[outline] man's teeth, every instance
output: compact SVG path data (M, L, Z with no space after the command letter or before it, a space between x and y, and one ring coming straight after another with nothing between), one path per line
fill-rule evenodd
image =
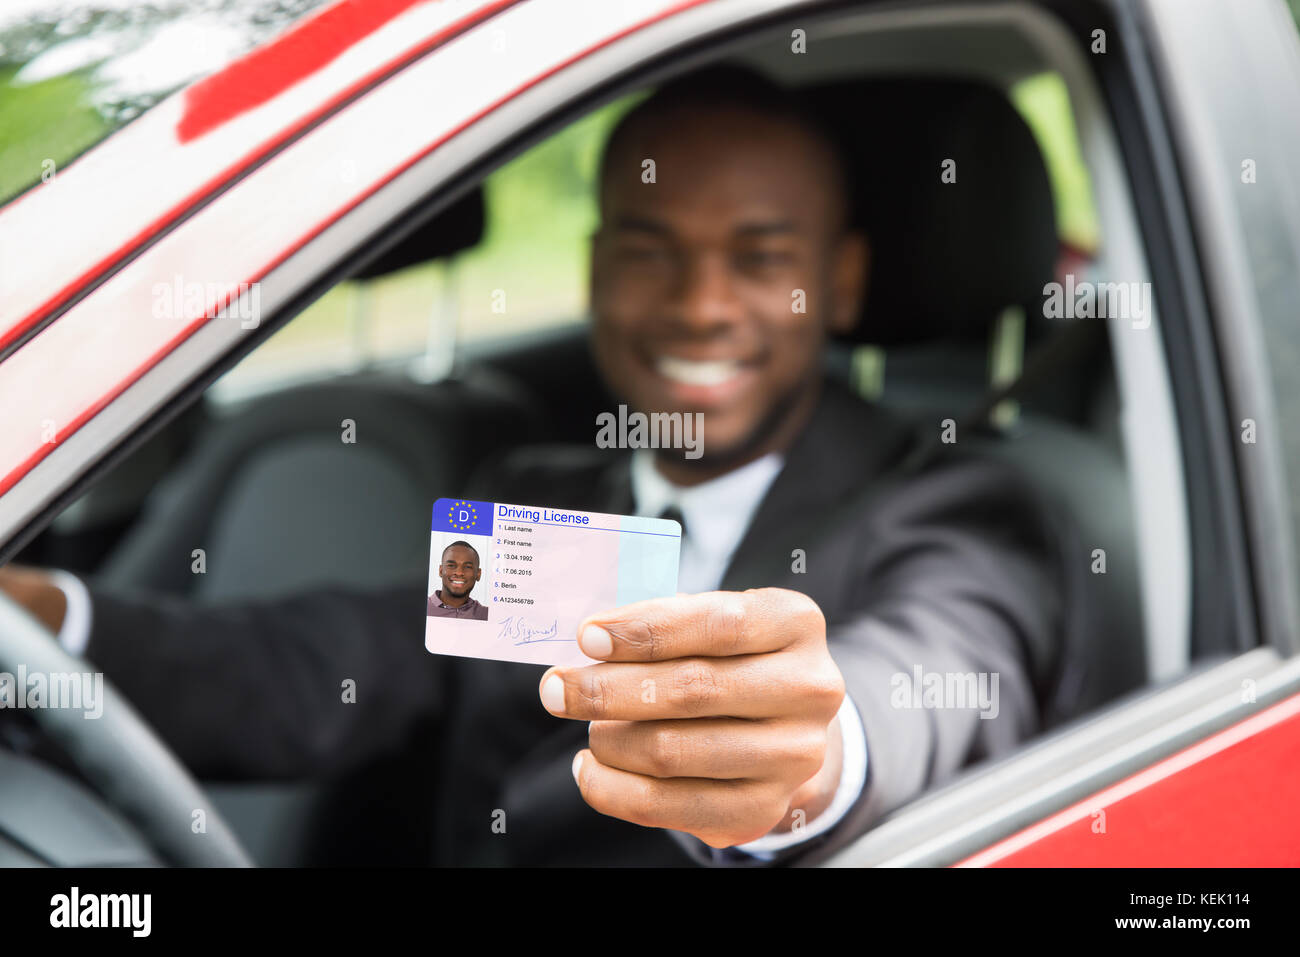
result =
M668 356L660 356L655 363L659 374L668 379L682 384L694 386L708 386L717 385L730 380L740 369L741 363L735 360L694 361Z

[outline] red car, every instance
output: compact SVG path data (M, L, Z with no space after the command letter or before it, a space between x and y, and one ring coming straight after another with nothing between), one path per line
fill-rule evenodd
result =
M889 816L831 862L837 865L1295 865L1300 863L1300 440L1300 177L1300 36L1283 0L1043 0L898 4L772 0L351 1L317 9L279 37L183 88L0 208L0 558L91 570L108 581L202 600L273 595L345 574L381 582L411 559L384 549L385 510L450 489L485 455L525 438L585 439L599 401L581 327L586 166L612 105L679 72L722 57L749 63L808 94L860 146L858 174L903 198L876 238L884 276L867 310L873 325L831 352L831 370L877 401L934 421L990 408L999 428L980 442L1071 509L1105 592L1047 730L1010 755L980 764ZM131 711L112 707L100 722L31 713L101 794L21 749L0 752L0 863L421 863L425 826L399 798L400 760L349 780L298 786L204 784L214 809L207 843L186 840L200 788ZM309 468L280 455L285 435L309 444L360 408L376 422L360 481L387 489L332 550L273 526L342 509ZM1012 298L957 316L972 281L997 293L1002 270L1045 249L1060 261L1062 315L1030 315ZM955 154L997 185L941 222L910 202L911 149L929 170ZM0 602L0 672L38 661L75 667L12 603ZM462 461L427 458L413 436L449 406L478 418ZM528 286L510 216L573 231L523 237L550 246L545 276ZM1027 116L1039 147L1016 151L997 138L999 116ZM506 320L488 302L503 274L518 278L527 305ZM241 572L195 577L173 558L209 541L208 562ZM1056 216L1035 218L1022 196L1047 171ZM1083 282L1112 303L1105 321L1077 312Z

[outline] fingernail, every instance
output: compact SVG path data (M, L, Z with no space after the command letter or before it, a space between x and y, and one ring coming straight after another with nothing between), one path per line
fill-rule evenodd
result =
M582 756L582 751L576 753L572 766L572 771L575 782L580 782L580 773L583 759Z
M609 657L613 651L612 638L606 630L598 626L590 625L583 630L579 637L579 644L582 651L590 657L601 659Z
M540 694L542 705L553 714L563 714L565 707L564 682L558 674L553 674L543 683Z

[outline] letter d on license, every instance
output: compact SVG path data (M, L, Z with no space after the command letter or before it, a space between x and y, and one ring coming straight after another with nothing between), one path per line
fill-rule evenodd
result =
M462 524L468 523L470 518L468 510L461 509L458 514L458 522Z

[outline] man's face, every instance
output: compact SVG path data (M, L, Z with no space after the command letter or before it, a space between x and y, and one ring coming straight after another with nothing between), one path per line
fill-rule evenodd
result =
M439 571L442 583L442 593L457 598L467 597L482 574L475 551L463 546L453 546L444 551Z
M714 110L638 120L609 158L602 190L602 226L593 241L592 275L593 347L598 365L610 388L641 412L702 412L705 462L761 447L765 434L779 432L785 419L809 412L820 382L822 350L827 332L847 330L855 320L865 279L866 242L842 229L843 201L826 148L814 137L788 121L732 110ZM656 183L641 182L645 159L655 161Z

